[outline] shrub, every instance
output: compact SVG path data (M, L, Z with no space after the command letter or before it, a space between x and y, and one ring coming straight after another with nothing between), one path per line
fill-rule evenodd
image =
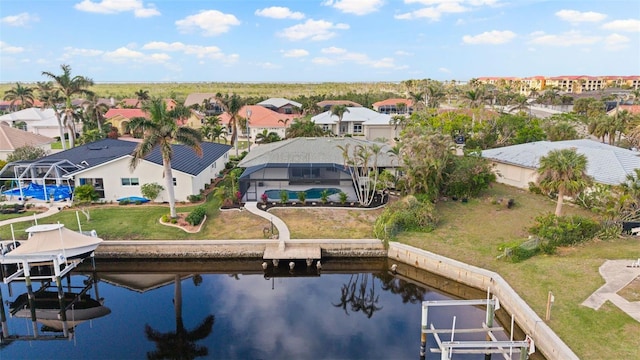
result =
M73 197L74 201L82 203L89 203L98 200L99 196L92 184L86 184L84 185L80 185L75 187Z
M386 241L394 239L397 234L403 231L415 231L428 232L434 230L437 223L437 219L433 203L429 201L421 202L413 196L407 196L401 200L390 204L386 208L376 221L374 225L374 235L378 238Z
M491 183L495 181L496 176L493 172L490 164L487 159L482 158L475 156L464 156L462 157L456 157L451 163L451 169L444 185L443 194L451 196L456 196L461 198L472 197L477 197L481 192L489 187Z
M534 225L530 228L530 232L538 236L542 239L546 241L546 243L541 244L542 251L546 253L554 253L557 246L571 246L591 239L597 234L600 229L599 223L591 219L580 216L566 216L556 217L553 213L536 217Z
M200 202L202 199L202 195L198 194L196 195L190 195L188 196L188 200L192 203Z
M266 204L268 200L268 195L265 193L264 192L261 196L261 201Z
M287 202L288 202L289 198L288 191L284 190L281 190L279 196L280 194L280 199L283 204Z
M203 220L206 215L206 207L204 206L200 206L196 208L184 219L190 224L194 226L200 224Z
M340 204L345 204L347 200L348 195L346 193L342 192L340 192L339 195L339 200Z
M144 197L153 201L157 198L160 192L164 190L164 187L156 183L149 183L147 184L143 184L141 187L141 193Z
M166 223L170 222L171 219L170 214L166 214L162 216L161 220Z
M124 199L120 201L117 203L120 205L128 205L132 202L128 199Z
M322 204L325 204L328 200L329 194L329 190L327 189L325 189L321 191L320 196L320 200Z
M297 192L296 194L299 201L304 204L306 200L306 192L304 191L299 191L301 192Z

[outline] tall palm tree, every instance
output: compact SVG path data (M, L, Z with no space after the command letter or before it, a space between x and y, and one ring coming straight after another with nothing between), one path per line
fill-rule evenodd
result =
M137 145L132 154L130 165L131 170L135 170L140 161L153 151L154 147L159 147L163 161L163 173L165 180L169 199L170 209L170 215L173 219L177 217L175 202L174 188L171 163L173 156L173 151L172 144L176 141L192 148L198 156L202 156L201 142L202 138L201 134L198 130L188 127L181 127L177 125L176 119L182 116L177 108L169 112L163 99L155 98L145 104L144 109L149 115L149 119L140 117L132 119L128 126L132 132L138 129L143 129L145 133L143 141Z
M42 103L42 108L48 106L53 110L57 120L58 124L59 133L63 150L67 150L67 143L65 139L64 132L64 124L62 118L62 112L57 105L64 102L64 99L58 89L54 89L52 82L37 82L38 90L39 95L38 98Z
M284 119L279 119L278 122L283 124L285 128L285 133L286 135L287 126L291 119L292 118L288 118Z
M136 95L137 101L135 107L139 107L140 104L150 99L149 90L145 90L141 89L140 90L135 92L135 97Z
M10 105L13 110L16 110L15 103L19 101L20 103L18 109L23 109L28 108L33 106L34 100L34 88L26 86L22 86L22 83L17 82L15 87L14 87L9 90L5 91L4 96L4 100L10 101Z
M573 196L578 194L587 188L591 182L591 178L586 174L588 161L585 155L577 153L575 149L560 149L551 151L545 156L540 158L540 164L537 171L539 176L537 182L541 189L549 193L556 192L558 197L555 213L558 217L562 215L562 211L564 196Z
M347 106L345 105L335 105L331 107L330 111L331 115L329 116L338 116L337 136L341 136L341 124L345 113L350 112Z
M303 118L298 118L293 120L293 122L286 130L286 137L287 139L299 137L312 137L325 136L326 134L325 130L321 126L317 124L313 121L309 119Z
M86 77L77 75L72 77L71 72L71 67L65 64L61 64L62 74L58 75L43 70L42 75L50 78L53 82L53 88L59 90L61 96L64 100L65 104L64 112L66 125L69 132L69 138L71 147L75 147L75 132L73 124L73 119L77 117L75 110L72 105L72 97L78 95L84 95L89 96L93 94L93 92L87 89L94 84L93 80ZM64 144L64 135L61 138Z
M180 275L175 275L174 306L176 321L176 325L175 332L161 333L153 329L147 323L145 326L145 334L148 339L156 343L157 350L146 354L148 359L192 359L208 355L208 347L197 345L196 341L204 339L211 334L215 320L214 315L209 315L194 329L190 331L185 329L182 314L182 301L181 280Z
M240 96L236 95L235 93L231 95L227 94L223 95L219 93L214 97L221 105L225 112L227 112L230 118L229 119L228 128L231 132L231 145L235 146L236 152L236 156L238 156L238 147L237 140L238 142L239 120L239 112L244 104Z
M84 112L90 120L96 124L99 133L102 134L103 133L102 126L105 120L104 116L109 109L108 105L102 102L100 102L98 97L94 94L89 96L83 103Z

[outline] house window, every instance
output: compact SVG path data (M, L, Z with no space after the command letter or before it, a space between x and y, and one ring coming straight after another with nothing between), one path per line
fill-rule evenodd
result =
M330 131L330 125L324 124L322 126L323 131Z
M176 178L173 178L173 185L176 186L177 186L177 182Z
M139 186L139 179L137 178L121 178L121 182L122 186Z
M212 169L216 168L216 163L214 162L211 166Z
M353 127L353 132L357 134L360 133L362 133L363 129L362 128L362 124L354 124Z

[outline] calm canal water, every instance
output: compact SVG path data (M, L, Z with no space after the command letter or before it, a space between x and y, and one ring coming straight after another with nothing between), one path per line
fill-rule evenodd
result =
M260 359L419 359L421 301L457 298L445 292L473 294L477 292L440 278L435 283L453 285L446 290L438 289L390 274L386 258L363 261L326 261L320 274L315 269L307 271L301 263L292 274L283 263L277 272L263 272L259 261L161 262L130 261L126 262L96 261L96 272L86 262L64 282L65 291L76 293L88 286L87 296L101 301L88 307L102 309L100 317L77 323L71 340L18 340L4 339L0 347L0 359L134 359L157 358ZM33 336L33 331L28 309L10 317L11 309L21 308L16 303L27 290L23 281L0 285L9 336ZM439 308L429 316L438 328L450 328L453 316L457 316L457 328L480 327L485 315L483 308L466 307L462 308ZM456 335L456 340L484 340L485 334ZM74 321L92 315L75 309L69 312ZM484 355L454 355L453 359L485 359ZM43 331L43 322L38 322L40 336L62 335L58 332ZM426 359L440 359L440 354L428 353ZM428 347L436 347L433 337L429 337ZM507 340L506 334L499 334L499 340ZM40 288L40 283L34 283L34 289Z

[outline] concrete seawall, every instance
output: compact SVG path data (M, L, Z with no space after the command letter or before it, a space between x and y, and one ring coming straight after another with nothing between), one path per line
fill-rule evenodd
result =
M392 242L389 247L388 254L389 259L411 265L475 288L486 290L488 288L492 294L496 295L500 301L501 306L514 316L516 322L524 332L534 339L537 351L539 351L548 359L568 360L579 359L573 352L553 331L526 303L510 286L501 276L496 273L441 256L433 253L402 244Z

